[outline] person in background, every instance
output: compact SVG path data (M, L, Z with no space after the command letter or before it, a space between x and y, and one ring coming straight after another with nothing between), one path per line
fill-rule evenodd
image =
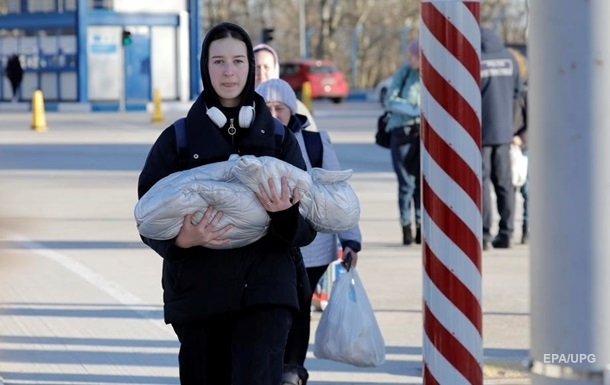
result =
M527 58L517 50L512 48L508 48L511 53L515 56L519 66L519 71L523 81L523 88L522 92L518 97L515 104L514 129L514 134L512 143L520 147L524 155L528 157L527 135L528 137L528 116L527 112L528 86ZM519 190L523 200L523 214L521 244L528 244L529 238L529 169L526 180Z
M261 43L254 46L255 59L256 65L256 73L255 82L256 86L265 81L271 79L276 79L280 78L280 64L278 56L275 50L269 45ZM306 116L309 123L306 129L310 131L318 131L316 123L311 113L305 104L297 99L297 112L302 115Z
M514 56L508 50L497 34L489 28L481 28L481 51L482 133L483 232L483 249L488 249L490 241L494 248L510 248L514 225L515 190L512 181L510 153L510 145L513 140L513 127L514 121L515 101L522 91L522 82L517 61ZM492 226L491 184L495 189L497 209L500 217L498 234L492 239L490 231Z
M256 69L255 76L255 82L256 86L265 81L271 79L276 79L280 77L280 68L278 55L272 47L263 43L261 43L254 46L253 48L255 56Z
M527 79L523 83L524 88L522 94L519 98L515 106L515 121L514 125L515 133L513 137L512 143L518 145L522 150L524 155L528 156L527 138L528 134L527 107L527 94L528 90ZM523 215L521 244L527 244L529 240L529 182L530 178L528 169L527 177L524 184L518 189L523 199Z
M398 205L403 236L402 241L403 245L410 245L414 240L417 244L421 244L421 208L420 185L420 154L419 150L420 142L420 102L421 98L419 42L415 40L408 45L406 59L407 63L400 67L394 76L384 103L386 110L390 111L391 115L386 128L390 134L390 150L393 167L398 179ZM416 234L414 239L413 233L411 203L414 211L415 227Z
M5 73L11 85L12 89L12 101L17 101L19 97L19 92L23 77L24 72L17 54L13 54L9 59L6 66Z
M307 168L318 167L329 170L342 170L329 136L326 131L312 132L303 132L303 128L307 125L307 118L297 113L297 97L288 83L280 79L270 79L259 84L256 90L265 100L272 114L293 132L299 143ZM301 248L306 268L310 286L314 288L332 261L337 260L337 236L343 249L344 260L351 259L351 267L356 266L358 258L358 253L361 249L361 234L358 224L349 230L336 234L318 233L314 241L309 245ZM310 333L310 318L311 296L306 303L301 304L300 312L294 316L287 343L284 358L285 363L283 385L306 385L309 376L304 364L309 343ZM322 144L318 147L322 152L320 165L312 164L316 161L308 156L313 150L306 146L313 145L304 138L305 134L316 137Z
M293 313L299 309L299 282L296 268L303 263L298 248L312 243L316 235L314 228L299 212L299 195L297 189L290 191L286 178L282 176L280 190L269 180L269 194L260 186L257 198L270 217L269 231L260 240L245 246L231 249L216 248L230 241L223 236L232 226L216 227L222 214L210 206L197 226L191 223L192 214L186 215L176 239L158 240L142 237L143 241L163 258L163 272L162 279L165 323L171 324L180 342L179 357L180 381L182 385L259 385L280 384L282 380L284 352ZM203 42L200 66L204 89L188 112L185 121L185 136L188 140L186 170L227 159L233 154L261 156L273 156L304 170L306 166L295 136L282 126L284 132L279 153L274 120L262 97L254 91L254 55L250 38L244 29L233 23L220 23L209 30ZM181 169L181 152L177 148L176 132L173 125L163 131L152 146L139 177L137 194L140 198L158 181Z

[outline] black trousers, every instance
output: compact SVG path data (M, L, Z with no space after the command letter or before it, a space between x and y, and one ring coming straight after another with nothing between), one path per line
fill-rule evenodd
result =
M482 146L482 164L483 168L482 179L483 186L482 190L483 196L483 238L487 241L491 240L490 230L492 226L492 221L493 213L491 205L491 192L490 188L493 184L496 196L497 209L500 216L499 229L499 234L511 238L514 228L515 189L512 183L511 165L510 156L510 144L502 144L504 145Z
M21 81L19 80L13 80L11 79L10 81L12 89L13 94L13 98L16 98L18 95L19 87L20 89Z
M198 323L188 324L172 325L181 344L179 354L180 385L261 385L280 384L282 379L284 350L292 318L292 311L284 307L259 307L245 311L220 315Z
M300 306L300 312L294 315L293 321L288 335L288 339L284 356L285 371L297 371L302 380L307 380L308 376L306 369L304 368L304 364L309 345L310 334L311 308L312 299L310 295ZM311 288L314 290L318 282L326 270L329 265L321 265L323 266L307 267L308 280Z

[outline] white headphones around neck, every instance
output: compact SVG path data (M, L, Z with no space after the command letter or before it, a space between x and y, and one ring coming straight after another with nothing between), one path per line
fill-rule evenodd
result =
M253 121L255 117L255 104L252 106L241 106L238 116L238 123L239 127L244 128L248 128ZM224 127L227 122L227 118L226 117L219 108L215 107L209 108L206 107L206 113L209 118L220 128Z

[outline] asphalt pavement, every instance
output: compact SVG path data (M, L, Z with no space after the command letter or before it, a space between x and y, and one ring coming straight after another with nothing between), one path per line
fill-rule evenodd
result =
M140 242L133 218L138 173L152 142L169 123L183 114L188 106L177 106L165 114L166 124L151 124L151 113L46 113L47 132L34 132L30 127L32 118L29 112L2 112L0 116L0 308L0 376L6 385L29 384L59 385L178 384L177 342L172 329L163 323L159 257ZM361 202L361 227L364 241L357 268L369 296L386 343L386 363L376 368L359 368L313 357L313 336L307 360L311 385L421 384L423 324L422 315L422 258L420 246L402 247L396 200L396 183L387 151L373 145L376 120L381 111L377 102L351 102L337 105L323 101L313 104L318 126L329 131L343 167L355 170L350 181ZM483 331L485 384L530 384L521 362L529 355L529 247L517 244L510 249L483 252ZM314 313L312 328L316 326L322 313Z

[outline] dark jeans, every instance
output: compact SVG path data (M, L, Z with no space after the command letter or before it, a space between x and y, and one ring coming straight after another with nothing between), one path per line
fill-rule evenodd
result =
M21 83L21 81L16 81L10 80L11 85L13 94L13 99L16 99L18 96L19 90Z
M410 137L401 129L395 129L391 131L390 148L393 168L397 176L398 186L398 202L401 226L405 226L411 224L411 202L413 202L415 221L417 224L421 223L421 207L420 184L420 169L415 170L409 167L405 163L405 159L411 155L414 149L413 146L418 145L419 137Z
M288 339L284 356L285 371L297 371L301 379L306 380L308 375L304 365L309 344L310 334L311 306L312 298L308 296L308 301L300 305L300 309L299 313L295 315L288 335ZM329 265L321 265L323 266L307 267L307 274L311 289L315 289L318 282L326 270Z
M225 385L259 385L280 384L282 379L284 349L292 318L291 310L284 307L255 307L247 311L224 314L193 324L172 325L181 344L179 353L180 385L200 385L204 384Z
M511 237L513 232L514 226L515 189L512 183L511 165L510 156L510 144L503 145L482 146L482 159L483 173L482 177L483 189L483 238L487 241L491 240L491 236L490 231L492 224L491 192L490 188L493 184L497 199L496 203L498 212L500 216L499 229L499 235Z

